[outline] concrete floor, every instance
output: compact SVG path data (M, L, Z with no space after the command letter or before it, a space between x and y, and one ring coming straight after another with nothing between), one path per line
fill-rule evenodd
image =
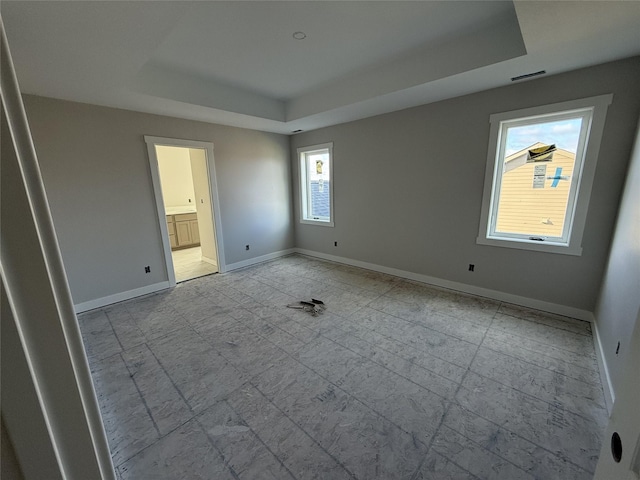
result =
M301 256L291 256L231 273L204 277L182 284L175 289L83 314L80 322L115 466L121 479L435 479L592 479L607 418L589 323L432 287L389 276ZM325 300L328 310L315 317L285 305L309 297Z

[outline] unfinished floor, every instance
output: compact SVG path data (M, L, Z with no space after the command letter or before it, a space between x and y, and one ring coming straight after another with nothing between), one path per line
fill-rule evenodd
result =
M450 479L592 479L607 418L589 323L436 288L382 274L295 255L227 274L202 277L168 291L80 315L80 322L117 474L123 479L141 479ZM324 300L329 308L316 317L285 305L312 297Z

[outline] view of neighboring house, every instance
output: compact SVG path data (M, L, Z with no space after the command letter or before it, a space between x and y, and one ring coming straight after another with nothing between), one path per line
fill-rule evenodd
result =
M503 178L501 188L496 230L500 232L527 234L533 233L541 236L558 237L562 235L576 154L559 148L554 152L550 161L526 163L527 150L544 146L543 143L538 142L505 158Z
M331 185L329 181L316 180L310 182L311 190L310 194L311 196L312 214L320 217L329 217L330 211L330 206L329 202Z

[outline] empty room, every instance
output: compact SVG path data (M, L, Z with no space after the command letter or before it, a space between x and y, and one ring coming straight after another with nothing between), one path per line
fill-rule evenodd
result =
M437 480L632 480L640 478L640 173L640 1L6 1L0 2L2 111L0 190L2 306L1 358L2 478L22 480L324 479Z

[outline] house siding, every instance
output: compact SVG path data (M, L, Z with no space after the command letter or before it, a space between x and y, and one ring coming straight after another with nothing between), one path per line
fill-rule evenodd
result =
M330 182L326 181L323 184L321 189L318 181L310 181L311 195L311 215L315 217L323 217L330 218L330 189L331 187Z
M529 163L522 165L503 174L498 213L496 220L496 232L526 234L558 237L562 236L575 160L575 154L565 150L557 149L551 162ZM536 166L546 166L544 185L542 188L534 188L534 173ZM548 177L554 177L558 168L561 168L561 175L569 179L555 182Z

